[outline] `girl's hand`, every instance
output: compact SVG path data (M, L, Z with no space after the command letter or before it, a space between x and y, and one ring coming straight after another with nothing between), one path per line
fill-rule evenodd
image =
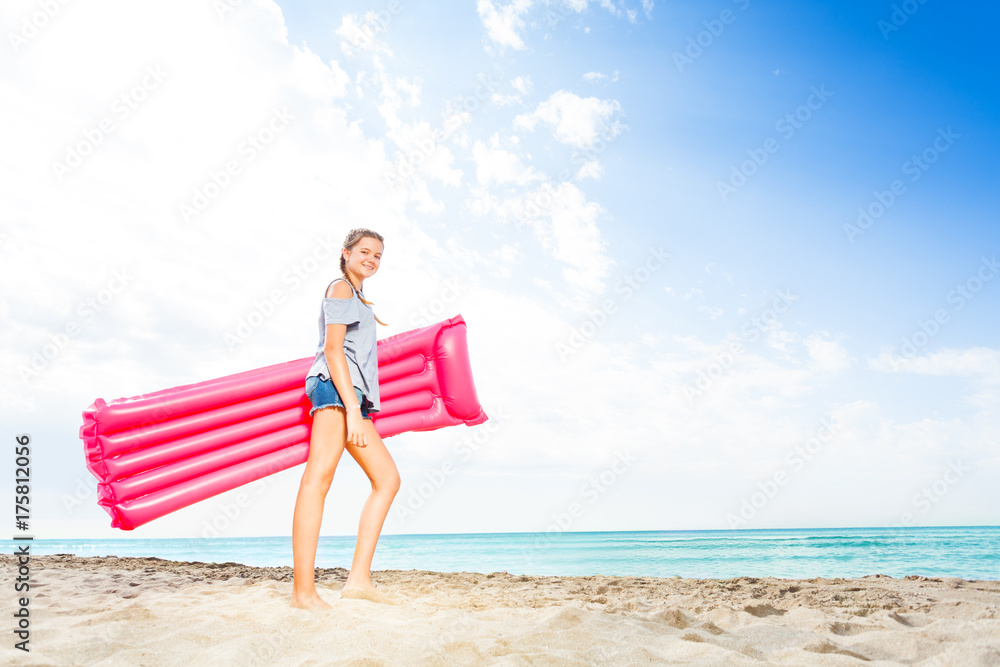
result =
M364 426L364 420L359 409L347 410L347 429L348 433L347 440L347 444L363 447L367 446L367 439L366 430Z

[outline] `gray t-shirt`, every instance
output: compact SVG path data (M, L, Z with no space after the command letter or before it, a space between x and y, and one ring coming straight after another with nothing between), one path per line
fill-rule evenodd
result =
M377 342L374 314L372 308L362 302L356 293L349 299L329 298L323 297L319 321L319 343L315 359L306 377L318 376L323 380L330 379L329 367L323 351L327 324L336 323L347 325L344 341L344 351L353 385L361 390L372 405L368 412L380 411L378 383ZM333 281L346 280L342 278Z

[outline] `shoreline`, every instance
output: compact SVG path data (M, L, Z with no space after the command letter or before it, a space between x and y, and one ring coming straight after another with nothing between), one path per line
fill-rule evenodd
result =
M166 560L158 557L80 556L61 554L31 557L31 654L16 650L9 639L0 654L21 664L174 664L211 659L248 664L325 660L341 662L444 664L506 661L512 664L574 664L656 662L759 664L763 661L792 664L847 664L873 661L885 664L1000 664L1000 581L911 575L901 579L879 574L856 578L787 579L768 577L697 579L626 576L553 576L411 570L374 570L371 581L403 602L398 607L338 597L348 571L343 568L316 568L316 583L321 596L335 608L318 613L290 607L292 568ZM4 588L13 599L16 556L2 554Z

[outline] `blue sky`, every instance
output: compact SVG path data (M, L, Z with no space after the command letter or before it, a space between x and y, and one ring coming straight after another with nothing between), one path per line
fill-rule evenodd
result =
M844 331L856 351L876 354L879 346L912 334L912 327L945 304L948 292L969 277L998 244L998 227L990 216L997 198L988 164L996 151L996 51L989 46L984 9L923 6L900 26L893 25L893 5L798 3L764 6L747 3L671 3L629 23L592 3L587 10L549 28L545 6L534 6L524 14L523 49L502 48L482 34L482 24L472 5L429 18L403 7L387 24L401 73L420 77L430 100L462 92L468 65L530 71L537 91L564 85L585 95L611 90L625 111L629 130L604 153L606 176L586 190L606 208L613 256L622 257L653 240L667 243L676 255L674 278L683 289L711 285L703 269L710 262L738 278L739 290L716 282L716 303L730 314L708 323L684 310L655 308L637 316L675 333L711 325L722 336L738 321L739 292L752 297L784 285L803 295L795 314L813 326ZM998 290L984 290L931 345L992 345ZM290 40L298 36L323 55L337 56L329 28L338 24L342 9L285 3ZM730 201L721 202L716 184L769 137L778 139L779 149ZM845 227L897 178L906 183L906 191L872 228L850 242ZM775 123L807 101L814 86L831 92L830 99L790 136ZM958 138L927 170L901 172L904 165L950 128ZM693 62L675 60L726 9L734 17ZM542 138L537 143L537 163L557 174L568 162L566 149ZM586 84L579 72L618 70L616 83ZM451 49L427 49L427 34L439 34L464 55L456 64ZM418 116L432 121L435 105L428 105ZM484 121L483 136L493 130Z
M242 1L219 17L210 3L192 1L155 9L119 3L63 7L36 35L15 44L35 5L15 2L0 13L11 46L1 78L5 127L18 127L0 161L6 183L0 269L8 285L27 285L4 294L2 422L10 433L28 432L39 442L38 497L41 536L117 536L93 498L77 434L81 411L95 399L131 396L312 355L318 296L337 270L328 262L294 287L280 278L329 236L336 245L352 226L369 226L387 237L382 269L364 288L391 335L422 325L420 311L443 301L450 278L462 286L438 317L465 316L479 395L498 430L411 516L401 515L428 474L453 458L468 428L387 439L404 481L385 532L542 530L626 449L638 460L571 527L576 530L727 528L737 510L832 415L839 425L831 442L738 528L890 525L910 511L915 525L996 523L1000 355L996 324L1000 286L990 262L1000 247L993 157L998 152L997 53L987 35L997 9L914 2L898 30L883 33L879 21L892 21L894 3L576 3L552 26L544 3L369 4ZM295 116L204 211L188 222L177 211L280 107ZM287 534L300 467L275 476L226 534ZM67 179L55 179L52 168L156 64L167 73ZM132 267L128 286L34 376L21 370L123 266ZM346 457L328 504L327 534L353 533L366 481ZM150 523L143 536L197 535L234 497L230 493ZM224 339L275 288L286 297L249 339L232 348ZM412 176L391 189L384 181L441 127L451 128ZM609 301L615 309L568 359L557 350ZM875 212L896 179L898 195L870 227L848 238L860 206ZM757 326L780 290L794 297L793 305ZM926 512L913 498L936 481L944 490ZM752 174L724 198L719 191L736 167ZM388 19L370 41L354 39L379 13ZM718 372L696 401L688 399L699 374ZM904 339L919 342L906 365L894 365ZM972 471L941 486L950 460ZM525 217L524 205L556 192L537 216ZM633 294L619 289L625 275L644 278ZM645 274L653 250L670 258ZM728 364L723 352L739 341L746 346ZM923 154L935 162L915 172L912 159Z
M981 256L997 247L998 227L989 216L997 199L989 165L997 147L995 78L998 56L987 40L988 9L924 5L885 40L877 22L892 19L892 5L861 3L702 4L689 2L655 6L649 19L640 10L635 23L615 18L596 4L550 28L542 5L525 12L524 49L504 49L483 35L482 23L471 3L431 17L405 5L388 23L397 74L420 77L428 101L462 93L475 70L497 65L512 72L530 71L538 98L560 85L583 94L612 94L622 104L629 130L604 153L605 177L586 188L610 213L615 234L609 234L614 256L627 256L631 243L660 240L675 249L679 284L696 287L707 262L725 266L749 294L793 282L809 295L796 311L816 326L846 329L859 346L870 349L907 332L911 322L932 312L955 283L969 277ZM305 3L283 3L290 41L302 40L326 58L339 52L330 34L343 12L342 6L317 8ZM996 343L983 337L994 313L998 290L987 290L962 314L963 324L942 332L938 341L966 345ZM779 138L780 148L742 190L723 203L715 185L769 137ZM843 226L899 177L908 189L872 229L849 244ZM727 8L736 17L696 60L679 71L673 57ZM961 136L916 182L901 166L933 143L940 127ZM833 97L789 138L774 123L807 101L812 86L824 86ZM530 137L539 168L558 174L571 151L543 137ZM580 72L620 72L616 83L585 84ZM432 121L439 105L427 103L413 116ZM485 138L494 129L485 120L478 129ZM718 333L723 334L730 323L721 318ZM352 12L375 8L351 4ZM451 209L445 216L458 219L460 211ZM443 40L449 48L428 48ZM455 194L441 185L441 197Z

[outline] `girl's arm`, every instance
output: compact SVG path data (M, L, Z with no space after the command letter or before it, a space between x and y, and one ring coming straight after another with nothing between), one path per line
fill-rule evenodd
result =
M344 340L347 328L346 324L331 323L326 325L326 332L324 344L324 353L330 373L330 378L339 393L346 408L350 408L358 404L344 350ZM336 281L327 292L327 298L345 299L355 297L352 288L343 281ZM360 414L360 410L354 411Z

